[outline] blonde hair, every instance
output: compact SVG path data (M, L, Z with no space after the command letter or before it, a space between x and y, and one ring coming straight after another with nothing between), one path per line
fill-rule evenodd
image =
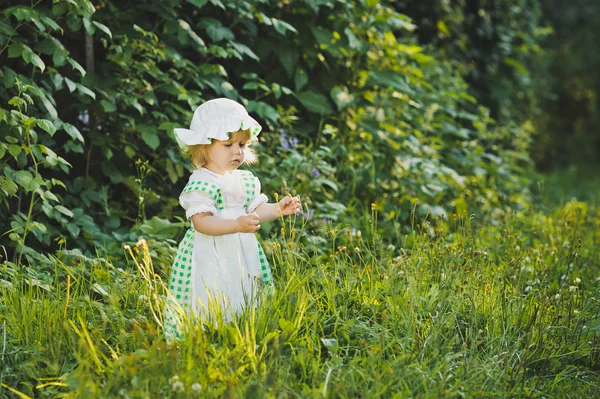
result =
M214 145L216 139L213 139L210 144L200 144L187 146L186 153L191 157L192 163L196 168L205 167L209 161L208 153L210 148ZM256 162L257 160L256 156L249 146L250 145L251 133L249 129L229 133L229 140L238 140L246 142L246 146L244 149L244 163L251 164Z

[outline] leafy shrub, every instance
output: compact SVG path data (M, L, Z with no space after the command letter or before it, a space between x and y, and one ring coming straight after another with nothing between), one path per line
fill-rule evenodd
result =
M396 222L406 222L416 200L420 211L439 214L465 210L491 212L527 200L522 172L528 168L528 129L498 126L472 96L454 64L418 45L411 20L380 2L316 1L290 4L261 1L222 2L217 1L101 3L97 8L87 0L7 8L2 14L0 37L1 80L0 155L6 164L2 171L3 209L0 218L8 250L33 260L36 254L62 248L78 248L90 254L95 246L117 254L122 241L136 241L136 235L182 232L184 223L176 200L190 167L174 145L172 129L189 123L192 110L203 101L221 95L239 100L266 125L262 139L261 162L256 169L268 194L292 192L306 198L315 227L330 219L356 224L363 204L376 203L384 219L394 223L380 224L383 231L392 232Z

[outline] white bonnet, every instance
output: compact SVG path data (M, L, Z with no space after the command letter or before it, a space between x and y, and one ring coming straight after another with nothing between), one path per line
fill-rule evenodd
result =
M229 133L244 130L250 129L252 139L258 136L262 128L258 122L250 116L244 107L236 101L225 98L217 98L206 102L199 106L195 111L189 129L181 128L175 128L174 131L179 145L182 149L189 145L204 144L211 144L211 139L224 140L229 139Z

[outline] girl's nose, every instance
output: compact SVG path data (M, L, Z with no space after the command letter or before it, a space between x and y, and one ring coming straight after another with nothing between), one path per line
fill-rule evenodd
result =
M235 150L234 150L236 154L241 154L242 148L239 144L235 145L234 146Z

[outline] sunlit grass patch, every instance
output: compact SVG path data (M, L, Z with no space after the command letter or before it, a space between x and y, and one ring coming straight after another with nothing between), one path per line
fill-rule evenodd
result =
M54 270L36 270L9 264L1 265L0 327L6 335L1 373L5 391L12 389L28 396L109 397L258 397L269 396L300 397L474 397L562 396L567 394L585 397L599 390L600 347L599 280L600 209L590 204L570 200L550 213L533 210L506 215L502 220L475 229L470 215L458 214L413 224L413 230L393 242L378 234L376 206L365 217L365 225L354 227L324 223L321 231L305 231L299 220L286 225L264 248L270 251L275 283L274 290L263 294L257 307L250 307L231 322L190 323L182 339L168 344L160 327L166 290L163 279L168 274L169 256L152 256L153 242L142 241L127 248L129 267L119 268L102 259L56 258ZM307 235L318 236L328 244L318 249L304 240Z

